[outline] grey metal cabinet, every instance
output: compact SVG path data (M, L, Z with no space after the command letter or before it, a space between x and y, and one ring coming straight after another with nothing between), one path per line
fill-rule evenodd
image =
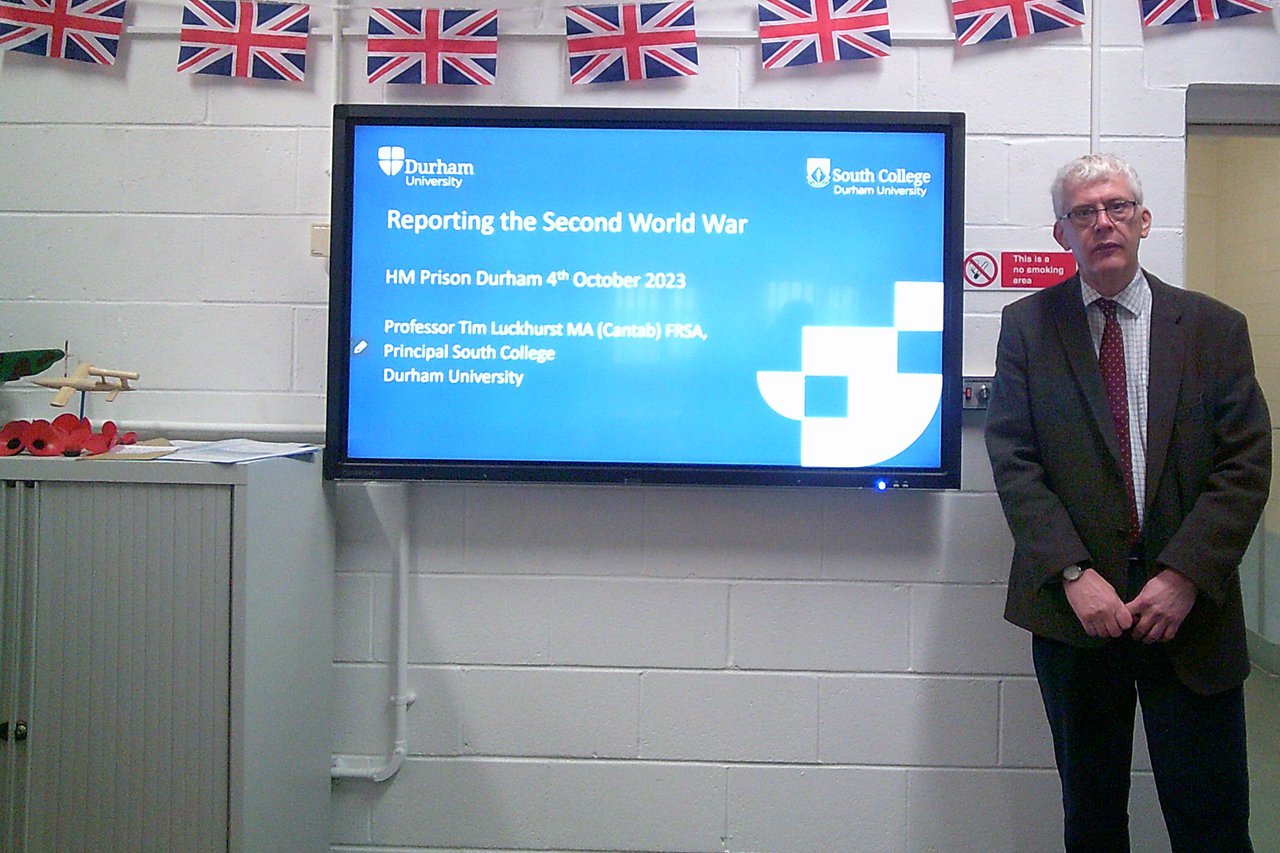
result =
M43 853L50 851L247 851L317 851L328 850L332 671L332 527L317 457L278 459L228 466L164 462L99 462L11 457L0 465L0 851Z

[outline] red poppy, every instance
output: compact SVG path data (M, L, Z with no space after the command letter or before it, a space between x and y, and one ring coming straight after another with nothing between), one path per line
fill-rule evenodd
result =
M65 439L62 433L53 427L51 423L45 420L37 420L32 422L25 433L27 451L35 456L57 456L63 453L65 446Z
M16 420L6 423L0 431L0 456L11 456L22 452L26 447L25 433L30 423L24 420Z
M63 433L69 435L79 431L82 427L82 419L74 414L68 413L63 413L55 418L52 422L53 427ZM87 420L83 423L87 426Z

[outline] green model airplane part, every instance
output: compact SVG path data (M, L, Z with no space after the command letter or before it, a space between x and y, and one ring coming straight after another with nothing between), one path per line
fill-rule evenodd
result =
M5 382L40 373L65 356L64 351L57 349L44 349L4 352L0 354L0 382Z

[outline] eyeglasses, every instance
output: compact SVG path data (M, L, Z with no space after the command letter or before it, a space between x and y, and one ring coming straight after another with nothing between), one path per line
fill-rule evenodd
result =
M1132 200L1114 200L1106 203L1102 208L1086 207L1078 207L1059 217L1059 220L1069 219L1077 228L1085 228L1092 227L1096 224L1099 213L1105 210L1111 223L1125 222L1132 217L1138 203Z

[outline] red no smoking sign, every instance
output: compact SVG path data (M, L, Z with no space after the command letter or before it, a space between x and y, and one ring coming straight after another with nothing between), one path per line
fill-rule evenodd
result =
M985 251L974 251L967 255L964 262L964 277L966 289L1033 290L1051 286L1073 275L1076 270L1075 260L1070 252L1001 252L998 261L993 253Z
M985 288L993 284L997 277L999 270L997 262L993 255L986 252L977 251L971 253L965 258L964 267L964 278L967 286L977 288Z

